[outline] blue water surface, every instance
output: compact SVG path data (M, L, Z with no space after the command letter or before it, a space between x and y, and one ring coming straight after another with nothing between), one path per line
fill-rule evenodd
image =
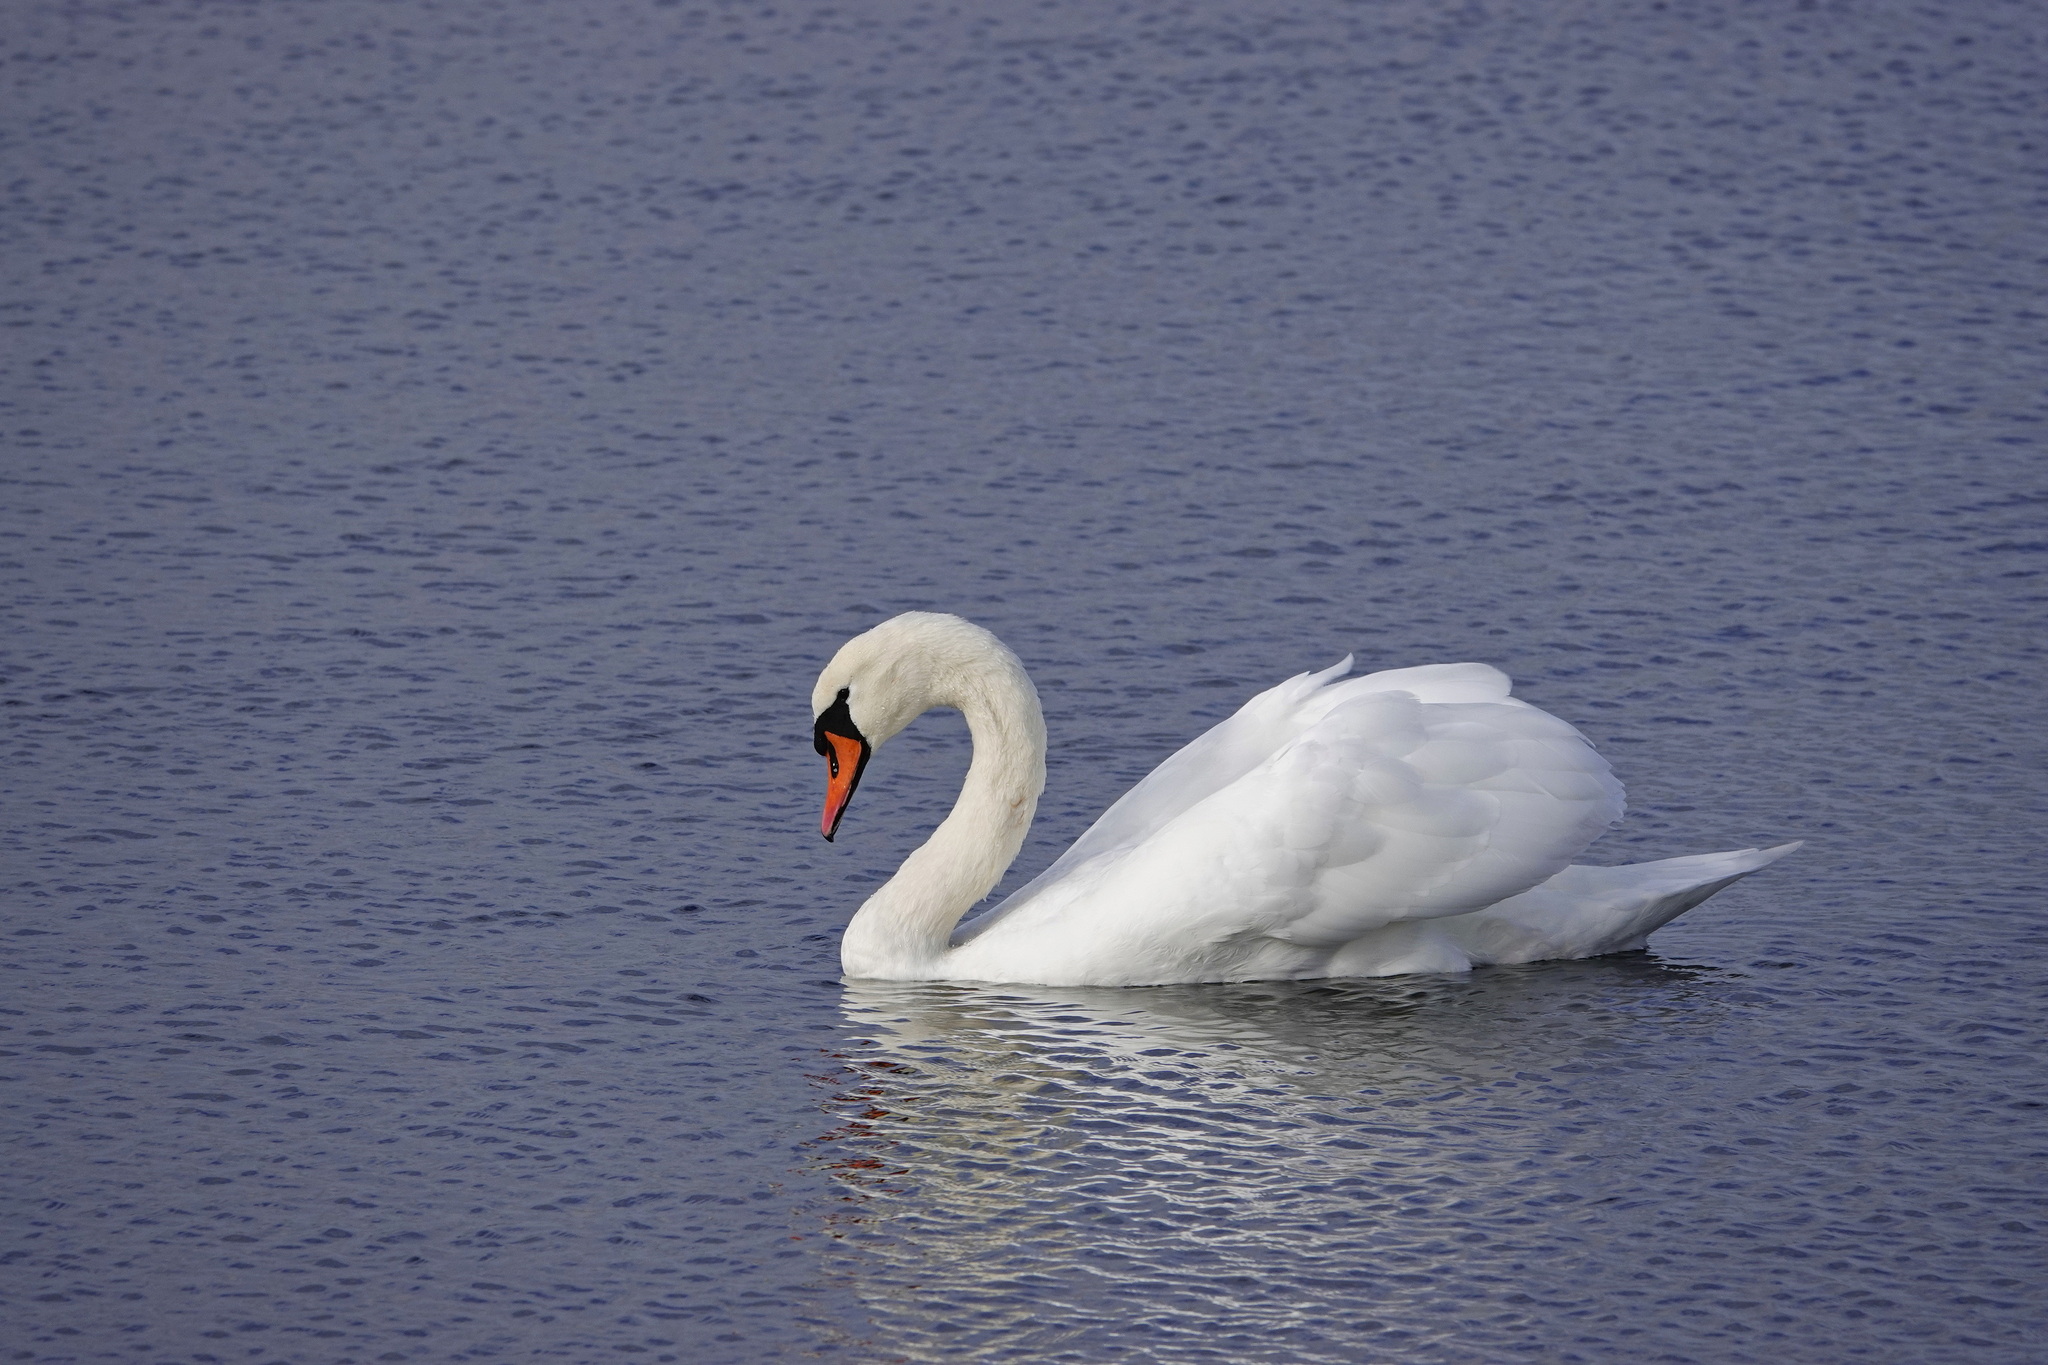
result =
M2021 1362L2040 1360L2048 1303L2043 661L2048 558L2048 42L2037 3L959 2L70 3L21 1L3 28L0 836L0 1103L9 1136L0 1360L42 1362L1274 1362ZM1631 787L1632 813L1588 858L1616 862L1806 839L1806 848L1663 930L1648 954L1403 979L1105 991L842 983L836 936L854 907L945 812L967 760L958 717L929 717L877 757L837 844L820 841L809 685L842 639L906 608L956 610L1001 634L1035 674L1053 735L1049 791L1014 887L1165 754L1272 681L1356 651L1363 667L1481 658L1591 737Z

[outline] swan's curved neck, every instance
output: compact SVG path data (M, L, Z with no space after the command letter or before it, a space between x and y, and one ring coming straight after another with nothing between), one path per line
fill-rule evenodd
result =
M842 940L842 965L849 976L883 979L930 979L934 965L948 953L951 932L965 913L992 890L1015 857L1029 829L1044 782L1045 731L1038 696L1019 663L1008 652L953 682L937 686L924 709L955 708L963 712L973 740L973 758L956 805L934 833L856 913Z

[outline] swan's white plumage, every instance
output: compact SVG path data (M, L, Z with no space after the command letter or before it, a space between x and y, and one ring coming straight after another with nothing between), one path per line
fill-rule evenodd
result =
M852 976L1110 985L1461 970L1478 963L1584 956L1638 946L1651 929L1788 848L1609 869L1570 867L1568 861L1623 813L1623 790L1606 763L1572 726L1512 697L1506 675L1477 662L1404 668L1339 681L1351 662L1292 678L1261 694L1171 757L1105 812L1054 865L987 914L955 929L960 914L990 886L983 847L1003 843L1002 866L1013 856L1042 778L1042 752L988 752L1043 733L1028 678L994 637L955 618L914 612L855 639L820 677L815 710L846 686L855 719L867 714L890 733L929 706L959 706L976 736L976 760L955 813L850 925L845 953ZM906 669L899 656L928 645L945 663ZM988 678L977 673L976 649L989 649ZM922 695L902 696L905 676L916 676Z

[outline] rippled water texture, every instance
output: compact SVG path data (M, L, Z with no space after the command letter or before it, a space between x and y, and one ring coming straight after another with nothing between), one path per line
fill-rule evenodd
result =
M0 1359L42 1362L752 1361L1269 1362L2019 1362L2039 1359L2044 1305L2043 565L2048 73L2038 4L971 4L22 4L5 24L4 485L4 935L0 1094L10 1136ZM1808 840L1627 957L1391 981L1096 991L844 985L835 940L850 911L942 814L967 759L958 718L930 717L877 758L837 845L820 842L809 682L841 639L904 608L959 610L1015 645L1047 698L1052 786L1014 886L1164 754L1269 682L1355 650L1369 667L1483 658L1591 736L1631 784L1632 812L1594 862Z

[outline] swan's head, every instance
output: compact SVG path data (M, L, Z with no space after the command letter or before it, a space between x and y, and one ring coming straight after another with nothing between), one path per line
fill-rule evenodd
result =
M828 794L820 828L831 841L872 752L926 711L938 707L956 707L991 667L1021 669L1013 654L991 633L954 615L913 611L893 618L846 642L822 672L813 690L814 743L828 763Z

